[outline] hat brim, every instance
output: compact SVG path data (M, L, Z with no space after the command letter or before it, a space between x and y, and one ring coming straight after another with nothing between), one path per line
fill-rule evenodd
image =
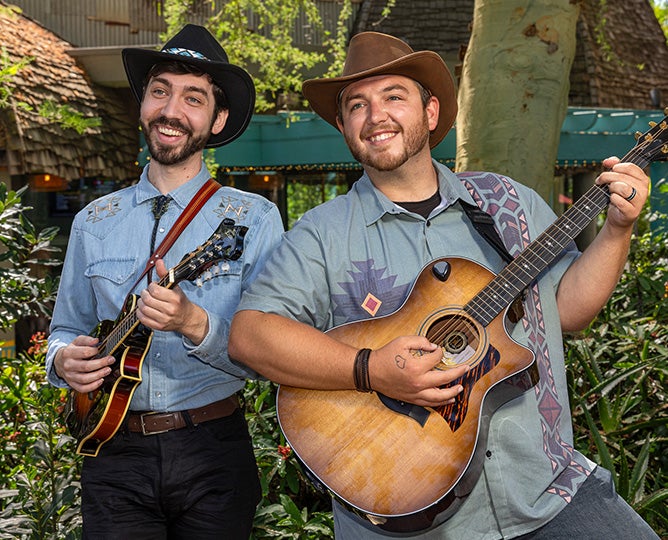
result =
M386 64L350 75L327 79L312 79L305 81L302 86L302 92L309 102L313 110L326 121L338 129L337 122L337 102L339 94L347 85L362 79L380 75L395 75L404 76L415 80L432 93L439 101L439 119L436 127L429 135L430 148L434 148L444 138L455 122L457 111L457 101L454 81L450 72L441 57L433 51L419 51L404 56Z
M217 147L230 143L241 135L246 129L252 118L255 102L255 87L249 74L237 66L231 64L181 56L154 50L130 48L122 50L122 58L130 87L137 101L141 103L145 78L152 67L159 62L174 61L191 65L210 75L214 83L224 91L229 104L229 114L224 127L218 134L212 134L206 144L207 148Z

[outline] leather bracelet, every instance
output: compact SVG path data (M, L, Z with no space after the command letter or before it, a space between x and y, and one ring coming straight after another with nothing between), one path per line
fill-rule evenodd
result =
M369 366L368 366L371 349L367 348L363 348L358 351L355 358L353 374L355 386L357 391L367 393L372 392L370 381Z

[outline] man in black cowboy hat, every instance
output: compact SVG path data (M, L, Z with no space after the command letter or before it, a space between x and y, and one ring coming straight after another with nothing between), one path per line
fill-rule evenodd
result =
M367 32L352 37L342 77L305 81L302 91L320 116L341 131L351 152L365 170L350 192L309 211L284 238L260 276L244 294L231 326L229 354L283 386L277 399L279 418L289 443L317 480L333 493L336 536L347 540L393 537L460 540L515 538L657 538L644 521L614 493L609 474L573 449L561 332L579 330L590 322L605 303L622 272L634 224L648 195L648 178L638 166L611 158L597 181L610 189L607 221L591 246L581 254L567 236L552 260L529 259L496 282L488 271L501 272L505 265L553 222L556 215L531 189L493 173L454 173L431 158L431 152L452 126L457 113L455 86L443 59L431 51L414 52L406 43L389 35ZM515 297L521 298L526 315L507 336L503 320ZM548 247L537 255L548 253L557 238L547 238Z
M277 208L265 198L213 183L203 161L203 149L225 145L241 135L251 120L255 96L252 78L242 69L229 63L224 50L205 28L188 24L159 51L126 48L122 54L131 89L140 104L140 123L152 157L136 185L105 196L89 204L74 219L52 323L47 358L48 379L55 385L71 388L78 396L95 396L103 387L111 395L101 425L120 416L117 432L97 445L96 431L84 430L79 450L85 456L82 473L83 537L94 539L128 538L159 539L248 538L260 492L257 469L245 419L236 396L253 372L234 363L226 352L230 321L239 298L260 269L284 229ZM117 361L90 332L100 321L117 319L130 292L137 295L135 318L146 331L137 342L132 332L118 349L141 358L137 368L143 379L123 396L120 385L110 390L107 378ZM192 261L202 284L174 280L168 270L177 267L182 258L207 241L225 218L234 218L233 249L243 239L242 255L226 257L211 251L211 258ZM166 253L159 247L165 238L176 238ZM187 225L178 236L174 224L182 218ZM127 410L115 407L119 396L128 400ZM118 321L119 335L128 331Z

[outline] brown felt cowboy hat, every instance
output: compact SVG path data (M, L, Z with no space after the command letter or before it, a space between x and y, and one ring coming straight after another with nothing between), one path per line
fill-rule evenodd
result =
M213 82L223 90L229 104L229 115L222 131L217 134L212 134L206 145L207 148L218 147L231 142L242 134L251 120L255 102L255 88L251 76L240 67L230 64L227 55L222 47L212 34L202 26L188 24L164 45L160 51L136 48L127 48L122 50L122 56L125 69L131 89L137 100L141 102L147 75L152 67L159 62L176 61L188 64L211 76Z
M390 35L374 32L364 32L354 35L350 42L342 76L334 78L311 79L303 82L302 91L314 111L330 124L336 127L338 94L350 83L369 77L381 75L402 75L417 81L439 100L440 105L438 125L430 134L430 147L434 148L445 136L454 123L457 112L456 92L453 78L441 57L433 51L415 51L403 41Z

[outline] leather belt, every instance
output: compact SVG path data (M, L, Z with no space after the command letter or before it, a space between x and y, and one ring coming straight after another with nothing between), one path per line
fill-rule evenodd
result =
M130 413L127 418L127 426L129 431L150 435L181 429L189 425L186 416L188 416L193 426L204 422L222 418L230 415L240 406L236 394L202 407L185 411L165 412L158 412Z

